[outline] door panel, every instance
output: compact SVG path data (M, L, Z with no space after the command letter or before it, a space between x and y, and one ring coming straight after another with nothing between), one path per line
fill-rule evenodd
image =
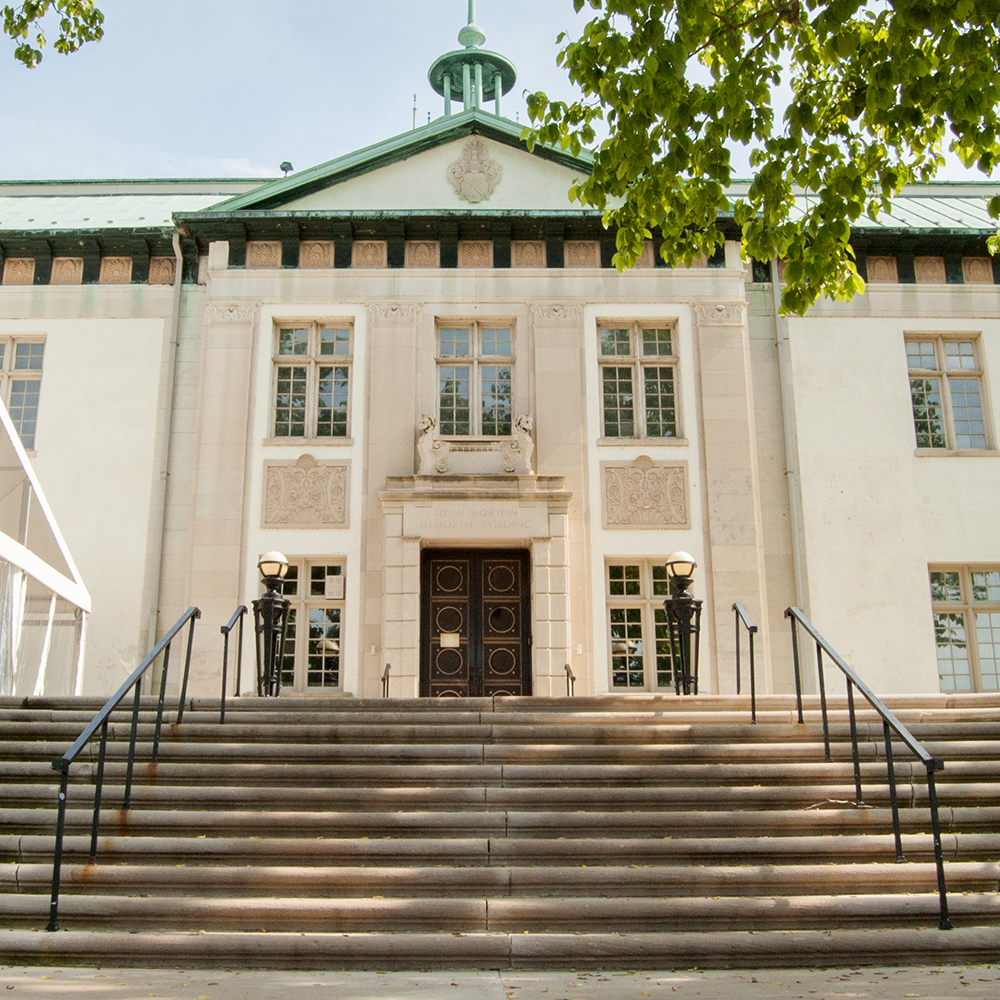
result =
M530 694L530 614L527 552L518 550L428 550L423 553L422 572L421 671L420 692L423 697L469 697Z

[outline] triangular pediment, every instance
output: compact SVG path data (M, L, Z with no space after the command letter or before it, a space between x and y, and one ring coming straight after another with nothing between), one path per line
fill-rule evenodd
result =
M416 211L439 212L566 211L580 206L569 201L569 186L589 173L590 158L537 147L531 153L521 138L521 126L478 110L445 118L387 141L271 183L213 206L209 213L249 211L323 213Z

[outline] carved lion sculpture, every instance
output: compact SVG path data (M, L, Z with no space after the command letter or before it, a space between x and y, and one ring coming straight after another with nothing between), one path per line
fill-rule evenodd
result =
M530 415L520 415L514 422L514 435L521 457L518 473L529 475L533 474L532 460L534 447L532 436L533 422Z
M448 462L447 455L450 448L449 443L441 440L437 437L438 421L433 415L425 414L421 418L418 424L419 435L417 446L419 461L418 475L433 475L437 473L446 473L448 469Z

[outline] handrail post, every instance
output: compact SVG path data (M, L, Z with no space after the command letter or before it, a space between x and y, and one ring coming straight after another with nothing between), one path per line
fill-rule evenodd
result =
M736 687L737 696L741 694L741 645L740 618L739 611L736 604L733 605L735 624L735 643Z
M751 692L751 724L756 724L756 697L755 668L754 651L756 628L749 631L749 665Z
M852 681L848 677L847 682L847 691L852 747L852 754L855 779L856 801L856 808L864 808L861 781L860 762L853 685Z
M171 646L169 642L163 652L163 659L161 667L161 677L158 698L157 712L152 753L152 759L157 760L160 739L164 704Z
M195 620L200 618L201 614L200 610L196 609L190 620L185 662L184 673L182 687L178 705L177 724L181 723L183 716L187 690L193 642Z
M907 858L903 855L897 793L891 741L891 729L887 721L883 720L883 733L885 748L891 807L893 821L896 855L896 863L905 863Z
M229 631L224 625L220 628L224 641L223 655L222 676L220 717L219 721L220 725L225 723L225 711L227 680L229 640Z
M831 749L829 732L828 711L825 684L825 679L822 655L822 648L817 641L816 646L818 681L821 706L821 710L824 738L825 757L826 761L832 761Z
M53 870L49 916L47 931L58 931L57 917L65 823L66 804L68 787L68 773L69 765L61 762L61 773L54 851Z
M130 807L131 789L133 774L140 700L140 685L137 681L134 687L135 691L133 702L133 708L130 732L129 746L124 797L122 808L126 812Z
M936 762L926 765L931 814L940 908L940 920L939 929L944 930L954 929L948 911L946 883L945 879L941 838L940 822L934 772Z
M97 771L95 782L94 801L89 861L96 864L100 814L106 752L108 725L108 719L105 719L102 726Z
M797 622L796 618L792 613L792 608L786 609L785 616L789 618L791 623L791 630L795 687L798 718L800 725L804 722L803 716L800 671L800 663L797 630Z
M238 622L238 638L237 659L236 680L234 693L234 697L239 697L241 688L242 653L244 634L244 621L246 613L246 607L242 605L242 610Z
M567 663L564 666L566 677L567 697L575 697L575 676L572 670L571 665Z
M389 698L389 678L391 670L391 663L386 663L381 679L382 681L382 698Z

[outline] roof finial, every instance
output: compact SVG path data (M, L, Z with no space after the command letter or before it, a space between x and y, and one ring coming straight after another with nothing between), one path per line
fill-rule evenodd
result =
M458 41L467 48L476 48L482 46L486 39L485 33L475 22L475 0L469 0L468 7L468 24L460 30L458 37Z

